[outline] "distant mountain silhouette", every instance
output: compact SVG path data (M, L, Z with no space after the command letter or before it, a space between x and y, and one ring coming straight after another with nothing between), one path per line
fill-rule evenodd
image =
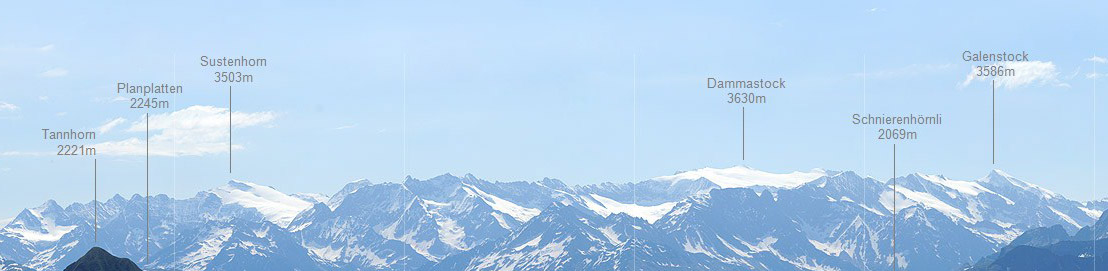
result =
M985 257L972 267L964 270L974 271L1108 271L1108 264L1098 264L1094 262L1097 258L1108 258L1108 231L1102 227L1108 226L1108 212L1102 214L1099 220L1095 223L1096 227L1088 226L1081 228L1075 235L1071 236L1059 225L1028 230L998 252L992 255Z
M116 257L112 255L105 250L99 247L94 247L77 261L65 268L64 271L142 271L135 263L128 259Z

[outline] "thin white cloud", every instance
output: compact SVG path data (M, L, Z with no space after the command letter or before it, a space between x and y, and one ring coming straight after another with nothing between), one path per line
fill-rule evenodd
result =
M49 77L51 78L56 77L60 77L68 75L69 71L63 68L54 68L49 70L45 71L40 74L43 77Z
M333 129L337 130L343 130L347 129L354 128L358 125L355 124L352 124L348 125L340 126Z
M1093 56L1085 60L1090 62L1099 63L1108 63L1108 59L1098 56ZM1086 73L1086 78L1093 79L1097 79L1102 78L1108 74L1104 73L1097 73L1091 72L1087 74Z
M46 101L50 99L50 97L48 96L39 96L38 99L42 101Z
M0 102L0 111L14 111L19 109L20 107L13 104L1 101Z
M209 106L192 106L175 112L153 115L149 116L149 129L150 133L149 154L157 156L197 156L223 153L228 151L228 120L227 109ZM134 137L123 140L105 142L94 145L99 154L116 155L145 155L147 144L145 138ZM234 112L232 118L235 129L257 126L269 123L277 116L273 112ZM147 123L144 119L132 123L126 132L147 132ZM242 145L232 145L233 149L242 149Z
M1064 76L1064 80L1071 80L1074 78L1075 78L1081 74L1081 67L1077 67L1070 75L1066 76Z
M974 81L987 81L991 79L996 81L997 87L1011 89L1035 84L1042 85L1050 85L1062 87L1068 87L1069 85L1059 80L1059 73L1056 66L1052 62L1036 61L1019 61L1015 62L998 62L992 65L1002 66L1006 69L1012 69L1015 74L1008 76L997 76L993 77L985 76L979 77L974 75L978 72L971 65L971 71L960 85L963 87L967 86Z
M122 102L126 102L130 100L126 97L122 96L112 96L110 97L104 96L100 97L94 97L90 100L93 102L101 103Z
M56 116L61 117L66 116L68 113L64 111L60 112L55 113Z
M120 124L124 123L127 120L123 118L118 118L110 120L109 121L102 125L98 128L99 133L103 134L108 132L112 130L112 129Z
M48 44L38 48L39 51L42 52L47 52L52 51L55 47L55 45L53 44Z
M0 156L42 156L49 155L52 153L44 152L37 152L15 151L2 151L4 152L0 152Z

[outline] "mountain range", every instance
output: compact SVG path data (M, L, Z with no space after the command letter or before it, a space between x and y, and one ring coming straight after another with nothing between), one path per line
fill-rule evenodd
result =
M814 170L788 173L772 173L741 167L706 168L629 183L606 183L571 186L553 178L529 182L492 182L471 175L457 176L447 174L424 180L409 177L402 182L353 181L332 195L284 193L272 187L237 180L182 200L160 195L150 197L149 244L146 237L146 198L137 195L127 198L117 195L104 202L73 203L63 207L53 200L22 211L0 230L0 270L60 270L97 245L148 270L709 270L884 270L894 266L914 270L951 270L967 268L1003 250L1029 230L1055 226L1056 231L1076 234L1101 216L1105 201L1078 202L996 170L977 180L953 180L940 175L912 174L882 181L847 171ZM99 205L99 231L93 230L93 204ZM892 249L894 218L896 251Z

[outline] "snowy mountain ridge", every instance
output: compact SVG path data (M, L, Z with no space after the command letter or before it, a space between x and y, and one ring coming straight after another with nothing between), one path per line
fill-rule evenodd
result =
M760 186L783 188L793 188L802 184L816 179L823 176L827 176L829 172L818 168L805 172L796 171L789 173L773 173L762 171L745 166L737 166L729 168L712 168L708 167L690 171L680 172L673 175L655 177L650 180L666 181L673 182L684 180L706 179L714 183L722 188L730 188Z
M1102 202L1076 202L997 170L978 180L966 181L919 173L897 177L895 194L892 179L882 182L850 172L819 170L781 174L762 172L745 166L725 169L702 169L630 183L608 183L570 186L554 178L531 182L489 182L468 174L461 177L447 174L424 180L408 178L402 183L353 181L331 196L283 193L275 188L237 180L187 199L172 199L162 194L151 198L151 258L145 255L145 198L136 195L126 199L118 195L100 204L100 240L114 240L108 244L92 240L92 203L75 203L63 208L52 200L21 212L0 230L0 259L42 270L58 270L93 246L101 246L146 268L189 270L259 270L276 267L304 270L391 270L401 266L427 270L528 270L537 269L618 270L648 267L681 270L860 270L889 268L895 256L902 267L916 269L952 269L993 253L1028 229L1058 224L1072 232L1095 221L1106 205ZM892 198L896 198L898 248L895 254L891 250Z
M246 208L252 208L263 214L268 221L283 227L288 225L296 215L312 206L312 204L306 200L296 196L283 193L278 191L274 188L243 181L233 180L226 185L207 191L220 198L222 204L237 205Z

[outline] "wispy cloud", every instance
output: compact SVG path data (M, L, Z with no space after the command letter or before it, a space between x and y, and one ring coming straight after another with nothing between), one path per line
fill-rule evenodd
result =
M1087 61L1097 63L1102 63L1100 64L1108 63L1108 59L1101 57L1097 56L1093 56L1085 60ZM1086 78L1091 79L1099 79L1105 77L1108 73L1104 73L1088 72L1090 73L1086 74ZM1095 66L1097 64L1093 64L1095 68Z
M55 116L62 117L66 116L68 113L69 112L62 111L60 112L55 113Z
M355 124L352 124L348 125L340 126L333 129L337 130L343 130L347 129L354 128L358 125Z
M122 96L103 96L99 97L94 97L90 100L93 102L100 103L125 102L130 100L126 97Z
M69 71L63 68L54 68L40 73L40 76L49 78L60 77L68 75Z
M123 118L116 118L106 122L106 123L102 125L98 128L98 132L102 134L106 133L110 131L115 127L125 122L127 120Z
M13 104L1 101L0 102L0 111L14 111L19 109L20 107Z
M149 129L151 133L149 145L150 155L161 156L196 156L228 152L228 118L228 109L209 106L192 106L175 112L153 115L149 116ZM105 142L93 145L99 153L110 155L146 155L146 141L137 137L133 137L124 140ZM275 119L276 114L272 112L234 112L232 118L235 129L264 125ZM146 132L147 124L145 119L132 123L126 132ZM243 149L242 145L232 145L233 149Z
M1031 85L1050 85L1062 87L1070 86L1058 79L1059 72L1053 62L1035 61L1019 61L1017 62L998 62L992 65L1002 66L1006 69L1012 69L1014 74L1007 76L998 76L994 77L982 76L976 76L977 71L972 66L970 72L961 84L964 88L974 81L987 81L991 79L995 80L998 87L1010 89Z
M38 152L16 151L2 151L4 152L0 152L0 156L44 156L49 155L52 153L44 152Z
M38 51L43 52L49 52L55 49L55 45L53 44L48 44L38 48Z

